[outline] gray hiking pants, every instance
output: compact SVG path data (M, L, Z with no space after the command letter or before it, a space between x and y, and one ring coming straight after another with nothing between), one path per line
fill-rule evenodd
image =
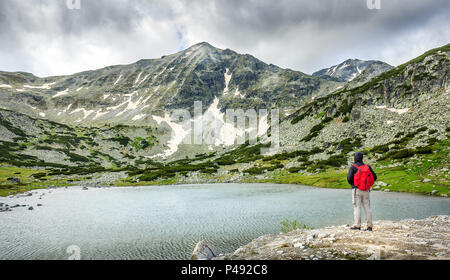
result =
M372 220L372 215L370 207L370 191L364 191L357 189L353 189L352 192L352 199L354 210L354 226L361 227L361 207L365 208L364 209L365 214L367 222L367 226L373 227Z

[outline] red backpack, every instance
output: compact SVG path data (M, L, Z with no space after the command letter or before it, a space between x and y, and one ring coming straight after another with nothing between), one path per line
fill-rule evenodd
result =
M359 189L365 191L370 190L371 188L374 184L374 180L373 175L368 165L363 165L358 167L355 163L354 168L355 166L358 170L354 177L354 185Z

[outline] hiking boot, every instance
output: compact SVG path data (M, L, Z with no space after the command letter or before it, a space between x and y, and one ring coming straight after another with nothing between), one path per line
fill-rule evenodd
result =
M373 227L369 226L368 226L366 230L367 231L373 231Z
M354 230L361 230L361 227L355 226L353 226L349 229Z

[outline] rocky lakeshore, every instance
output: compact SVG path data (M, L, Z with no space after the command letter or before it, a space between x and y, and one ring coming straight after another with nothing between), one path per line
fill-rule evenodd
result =
M375 221L373 232L351 230L349 225L336 226L310 230L296 230L286 234L260 236L248 244L239 248L233 253L213 258L215 260L324 260L341 259L345 260L360 259L387 259L391 260L408 259L424 259L428 260L443 259L450 260L450 221L449 216L434 216L421 220L410 219L398 221ZM198 256L198 251L193 253Z

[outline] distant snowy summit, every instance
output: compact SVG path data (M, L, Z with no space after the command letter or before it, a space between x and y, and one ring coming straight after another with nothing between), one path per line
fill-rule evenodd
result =
M377 61L373 60L367 61L356 59L349 59L339 64L333 66L329 68L323 69L312 74L314 76L323 78L331 81L342 82L349 82L354 80L360 76L369 76L374 77L386 71L390 70L394 67L382 61Z

